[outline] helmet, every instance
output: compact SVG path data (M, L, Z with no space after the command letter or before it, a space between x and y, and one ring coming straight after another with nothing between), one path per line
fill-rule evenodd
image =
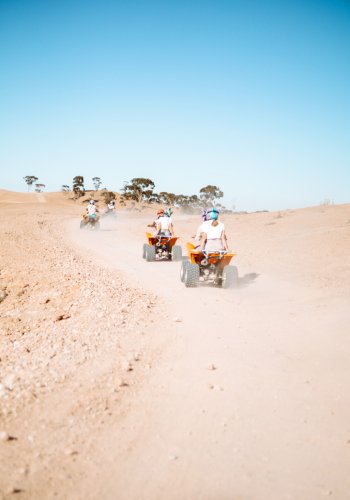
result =
M169 206L169 208L165 210L164 215L168 217L171 217L172 213L172 210Z
M91 199L89 202L90 205L95 205L95 201Z
M157 216L163 216L164 214L164 209L159 209L157 212Z
M204 209L203 214L202 216L204 221L212 220L216 220L218 218L219 212L216 208L214 208L207 210L208 209Z
M210 215L212 220L217 220L218 218L219 212L216 208L212 208L210 211Z

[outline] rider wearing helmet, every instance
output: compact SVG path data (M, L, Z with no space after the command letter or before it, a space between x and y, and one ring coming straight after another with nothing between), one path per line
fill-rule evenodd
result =
M227 237L226 237L224 224L218 221L219 213L217 209L213 208L208 212L206 214L206 219L200 227L201 233L200 240L200 244L198 250L201 251L205 250L210 251L216 251L223 250L228 251Z
M155 221L156 223L156 234L162 234L165 236L172 236L174 233L172 220L171 216L172 212L171 208L166 209L168 210L160 209L157 214L159 218Z
M108 210L112 210L111 211L115 209L115 201L113 200L111 200L107 205Z
M98 210L94 200L92 198L89 202L87 207L86 210L88 216L95 218L97 217L97 214Z
M202 228L204 222L212 219L212 210L208 209L203 209L202 217L202 221L203 221L197 229L196 235L192 237L197 241L199 241L201 240Z
M148 224L148 227L152 227L155 228L157 227L158 219L163 216L164 216L164 209L162 208L157 211L157 219L156 219L152 222L154 223Z

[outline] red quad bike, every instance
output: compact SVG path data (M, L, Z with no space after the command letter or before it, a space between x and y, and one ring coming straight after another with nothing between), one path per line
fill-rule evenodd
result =
M181 261L182 257L182 251L181 246L176 245L177 237L169 237L162 234L154 235L150 233L146 232L146 236L148 240L148 245L146 242L143 246L143 253L142 255L144 259L149 262L157 260L162 260Z
M206 252L205 250L201 252L195 249L195 245L191 243L187 243L187 248L189 260L183 261L181 269L181 281L188 287L195 287L202 282L215 285L224 288L234 287L238 285L238 271L236 266L229 265L231 260L236 254L223 251L216 251Z

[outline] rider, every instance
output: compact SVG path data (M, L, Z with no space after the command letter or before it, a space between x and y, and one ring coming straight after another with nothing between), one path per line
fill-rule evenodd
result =
M163 210L162 208L157 211L157 219L154 220L153 223L147 225L149 226L146 227L151 227L156 228L158 223L159 218L164 216L164 208Z
M107 205L107 208L106 213L110 213L114 212L116 207L115 206L115 200L111 200Z
M98 218L97 217L98 208L97 207L94 200L91 199L88 204L87 209L86 207L86 212L88 216L94 219Z
M226 237L224 224L218 221L219 213L218 209L212 208L206 215L206 221L201 224L200 229L201 233L200 244L198 250L200 252L204 250L209 251L219 251L223 250L228 251L227 237Z
M155 221L156 233L157 234L163 234L163 235L168 237L173 235L174 233L172 218L171 219L172 210L173 209L169 208L168 209L164 211L164 209L160 209L157 214L159 218Z

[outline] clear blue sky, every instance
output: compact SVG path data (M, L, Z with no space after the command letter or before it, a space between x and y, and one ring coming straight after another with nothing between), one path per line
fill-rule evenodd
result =
M346 0L239 0L184 0L140 1L134 0L66 1L0 0L0 188L26 191L23 175L37 175L50 191L59 190L62 184L72 184L73 175L84 175L87 188L92 187L91 178L99 175L107 188L118 190L132 177L150 177L156 184L156 190L198 195L199 188L216 183L224 192L226 206L236 205L237 210L280 209L314 205L329 197L336 203L350 202L350 2Z

